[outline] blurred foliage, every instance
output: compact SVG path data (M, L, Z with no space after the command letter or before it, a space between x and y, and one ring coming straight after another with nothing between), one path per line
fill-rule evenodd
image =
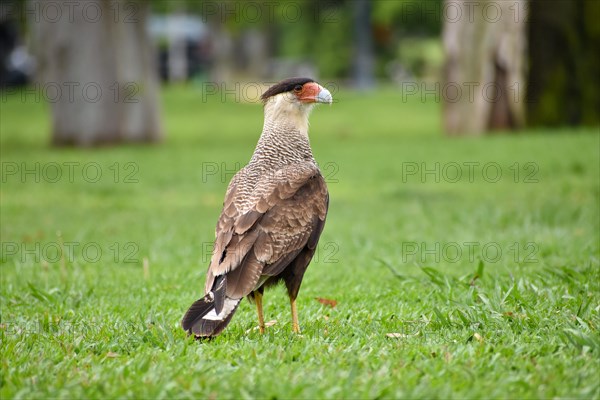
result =
M349 76L352 63L354 38L353 33L354 8L351 0L320 1L316 0L284 0L278 1L260 0L249 3L238 1L158 0L153 3L154 11L160 13L182 11L198 14L208 23L223 23L232 34L237 35L248 29L259 29L266 30L275 55L279 57L310 61L319 69L320 75L330 78L341 78ZM441 13L442 0L374 0L372 4L371 15L376 66L376 72L379 77L387 77L386 67L391 61L398 60L418 76L427 69L425 65L431 61L438 62L437 45L431 46L432 41L420 42L415 38L431 38L440 36L442 24ZM418 44L414 50L399 46L405 37L413 38L410 44ZM416 55L423 50L427 53L422 56Z
M404 65L410 72L416 76L426 78L433 78L441 76L441 69L444 62L444 53L441 41L436 38L408 38L399 42L398 49L398 59L402 61Z
M376 26L383 26L389 29L396 29L400 34L415 36L431 36L440 35L442 28L442 0L423 0L419 1L411 0L394 0L390 1L382 0L373 1L373 20Z
M600 14L600 0L530 0L527 43L529 66L526 88L528 100L527 119L530 126L591 125L600 124L600 52L600 25L597 21ZM258 30L266 35L270 55L287 60L312 63L319 72L320 78L343 79L350 76L355 54L354 33L355 8L352 0L258 0L249 2L238 0L151 0L153 11L158 14L181 12L196 15L213 28L219 25L237 40L250 30ZM444 60L441 40L444 0L371 0L372 35L376 77L384 80L417 79L437 79ZM3 8L18 18L14 21L25 38L27 29L26 13L27 2L6 0ZM163 38L160 47L167 48Z
M528 123L533 126L543 125L547 126L578 125L582 124L591 125L600 124L600 76L598 72L600 68L600 26L597 21L600 14L600 2L593 0L569 1L562 0L549 2L541 0L531 0L529 31L529 53L530 65L528 81Z
M350 74L353 41L352 34L352 11L350 7L345 7L343 2L320 3L312 0L293 2L302 6L302 16L297 22L287 19L283 10L290 1L279 3L282 11L275 14L279 17L276 26L278 36L276 50L278 57L305 58L307 54L311 55L309 61L313 62L323 77L344 77Z

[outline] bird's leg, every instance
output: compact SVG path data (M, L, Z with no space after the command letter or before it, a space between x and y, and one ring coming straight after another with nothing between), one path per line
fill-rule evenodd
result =
M259 330L261 334L265 334L265 326L263 310L262 301L263 294L259 291L255 291L257 292L254 292L254 298L257 310L258 319L259 325Z
M299 334L300 332L298 317L296 305L296 299L290 297L290 301L292 318L292 331L295 333Z

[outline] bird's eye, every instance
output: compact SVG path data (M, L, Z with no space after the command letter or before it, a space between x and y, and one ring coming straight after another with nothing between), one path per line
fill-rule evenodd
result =
M296 85L293 90L295 91L293 92L300 93L302 90L302 85Z

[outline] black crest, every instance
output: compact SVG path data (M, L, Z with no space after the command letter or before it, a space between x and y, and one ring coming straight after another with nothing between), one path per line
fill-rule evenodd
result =
M303 85L310 82L314 82L314 80L309 78L302 78L297 77L286 79L272 86L266 91L262 95L260 100L265 101L269 98L278 94L287 92L291 91L298 85Z

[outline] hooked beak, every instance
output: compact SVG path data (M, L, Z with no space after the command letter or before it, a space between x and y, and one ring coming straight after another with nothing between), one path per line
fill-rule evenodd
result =
M317 103L323 103L330 104L334 101L333 100L331 93L326 89L322 87L320 87L321 89L317 95L316 100Z
M320 85L314 82L304 84L303 90L299 98L299 100L305 103L321 103L332 104L333 100L331 93L326 89Z

